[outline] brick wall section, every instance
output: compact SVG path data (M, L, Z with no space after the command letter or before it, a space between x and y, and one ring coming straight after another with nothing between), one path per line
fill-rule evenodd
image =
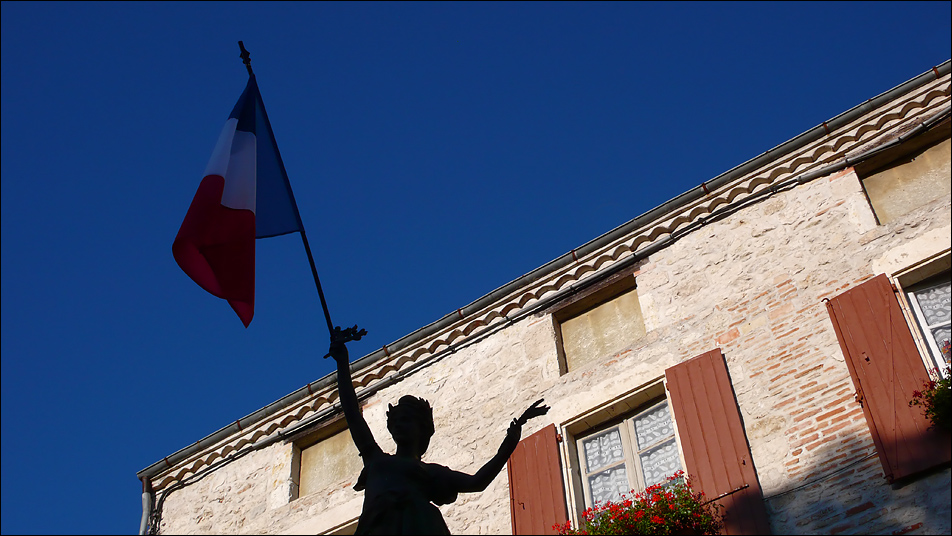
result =
M949 525L950 481L952 472L946 469L916 481L913 485L895 489L883 483L881 466L877 457L865 460L831 477L788 493L766 498L775 534L803 534L807 533L834 534L947 534Z
M682 329L685 353L692 355L720 345L727 359L765 495L769 497L873 456L825 481L769 501L775 533L882 533L921 523L914 531L940 533L949 531L949 471L914 483L906 492L893 491L884 481L868 428L822 300L873 277L878 259L892 246L949 227L949 200L928 204L900 224L877 227L864 204L858 178L847 170L795 194L779 196L730 218L721 228L698 234L678 245L685 250L693 246L705 261L693 264L690 258L663 260L673 250L657 255L657 263L643 267L640 290L652 296L645 283L657 278L669 295L683 280L703 283L687 284L695 301L716 304L700 323L685 310L684 321L690 328ZM717 299L707 296L707 287L725 281L725 290L747 289L734 295L725 292ZM725 248L719 253L704 250L704 240ZM725 227L734 236L725 241ZM931 490L922 496L913 490ZM750 234L736 232L746 227Z
M425 460L472 473L496 452L509 420L542 395L553 408L546 418L529 423L525 436L550 423L560 425L606 401L662 376L665 368L719 346L725 355L775 533L890 533L920 524L913 533L949 533L949 470L894 490L885 483L873 445L823 301L893 265L899 248L920 259L950 244L950 200L948 195L889 225L877 226L855 173L848 170L776 195L689 235L651 257L636 276L647 334L618 353L560 377L553 328L548 313L524 319L447 356L370 398L364 413L384 450L394 451L383 419L387 404L408 393L429 399L434 407L436 432ZM170 497L165 510L163 533L318 533L357 516L362 496L351 491L352 482L288 503L291 446L279 444L245 457ZM456 503L441 508L453 533L511 534L507 477L504 470L485 493L462 495ZM356 344L351 353L364 351Z

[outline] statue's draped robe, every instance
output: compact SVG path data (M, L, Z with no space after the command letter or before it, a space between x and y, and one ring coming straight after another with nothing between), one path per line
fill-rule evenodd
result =
M444 466L384 453L378 448L364 456L364 467L354 487L357 491L365 491L363 507L355 534L450 534L442 515L436 505L450 504L457 499L458 493L449 486L454 471Z

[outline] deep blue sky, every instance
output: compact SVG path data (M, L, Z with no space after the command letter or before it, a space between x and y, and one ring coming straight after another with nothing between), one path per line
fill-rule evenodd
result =
M137 530L141 509L138 470L330 372L326 330L299 234L258 241L256 317L246 330L226 303L202 291L175 265L170 248L224 122L247 80L236 42L248 47L336 323L367 327L370 336L350 347L354 359L394 341L691 188L950 58L950 3L528 4L94 3L2 2L2 464L2 533L129 533Z

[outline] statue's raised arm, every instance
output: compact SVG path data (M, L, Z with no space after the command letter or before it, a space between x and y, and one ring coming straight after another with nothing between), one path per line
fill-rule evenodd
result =
M518 445L521 438L522 427L529 419L546 414L551 407L542 404L545 399L539 399L526 409L520 417L513 419L499 448L496 455L480 468L475 474L471 475L456 471L452 471L452 486L458 492L478 492L486 489L502 469Z
M329 354L336 361L338 374L337 379L339 398L352 438L360 454L365 460L382 451L376 442L370 429L359 410L358 400L353 385L350 370L349 353L344 342L332 339L330 347Z

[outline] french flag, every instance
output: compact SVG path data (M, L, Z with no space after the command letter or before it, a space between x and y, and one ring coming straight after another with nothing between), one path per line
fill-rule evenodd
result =
M254 315L255 275L255 239L276 236L303 230L301 220L255 78L252 73L244 90L227 120L210 159L200 184L172 246L174 258L183 271L205 290L229 303L247 328Z

